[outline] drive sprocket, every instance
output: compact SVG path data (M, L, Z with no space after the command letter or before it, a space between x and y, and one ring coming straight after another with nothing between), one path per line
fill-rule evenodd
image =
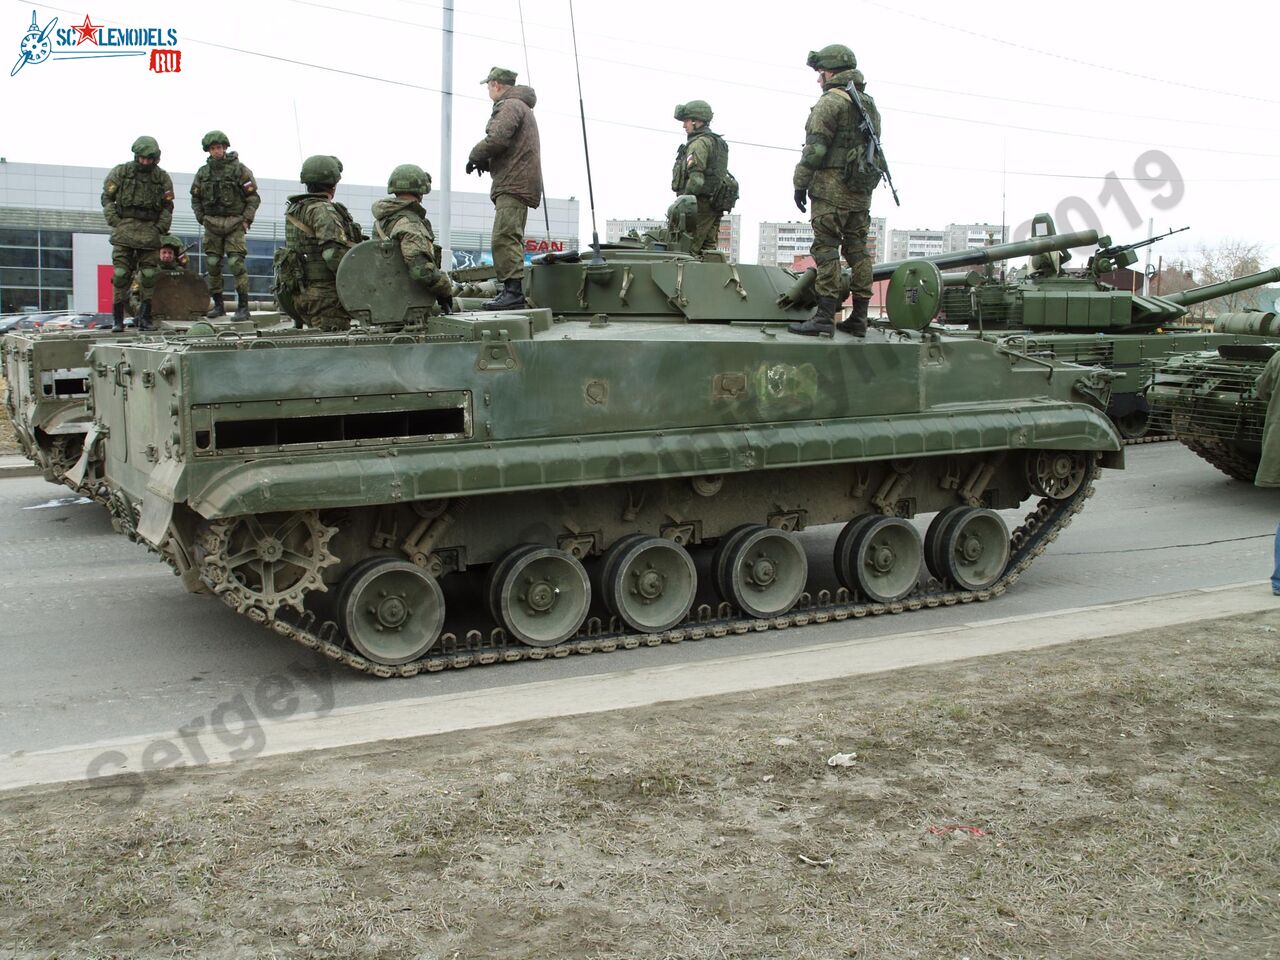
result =
M243 516L213 521L207 525L200 538L203 555L200 565L201 580L233 609L258 619L273 620L281 606L288 606L302 612L304 598L309 592L326 590L321 571L338 561L327 547L337 528L326 525L320 519L318 511L293 512Z

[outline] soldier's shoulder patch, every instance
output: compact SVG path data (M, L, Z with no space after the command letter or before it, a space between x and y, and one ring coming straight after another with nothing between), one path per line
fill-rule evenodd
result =
M105 185L105 192L108 194L114 194L118 189L118 183L113 180L108 180Z
M695 157L691 154L686 158L686 166L691 167L695 164Z
M242 189L247 193L252 193L256 191L256 183L251 179L242 183Z
M172 189L170 189L165 191L163 198L164 200L171 201L174 199L175 195Z

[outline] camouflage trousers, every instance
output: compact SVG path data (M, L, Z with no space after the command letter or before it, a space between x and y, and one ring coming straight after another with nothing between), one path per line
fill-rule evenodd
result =
M344 331L350 328L351 318L342 305L336 292L336 284L319 281L309 281L305 287L293 295L293 306L298 315L308 327L317 327L324 331Z
M152 296L159 273L159 249L142 249L117 244L112 246L113 282L113 304L127 303L136 271L140 290L139 294L141 301L149 301Z
M704 197L698 197L697 202L697 210L690 230L692 241L691 251L695 254L717 250L718 246L722 213L712 209Z
M817 271L816 292L819 297L828 297L843 301L846 293L841 275L841 255L848 264L851 272L850 292L855 300L870 300L872 295L872 261L867 249L870 220L869 204L863 209L851 209L837 206L819 198L811 198L810 214L814 235L811 251Z
M234 279L235 289L238 294L247 295L249 291L249 281L245 259L247 255L246 231L242 228L224 235L205 230L202 243L206 263L207 281L211 295L218 296L223 293L222 263L225 257L227 267Z
M495 215L491 243L497 280L501 282L511 279L522 279L523 273L525 247L524 236L529 208L520 200L508 194L499 194L495 199Z

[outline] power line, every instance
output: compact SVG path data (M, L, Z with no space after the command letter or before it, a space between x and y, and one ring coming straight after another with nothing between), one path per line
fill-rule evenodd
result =
M1092 70L1101 70L1148 81L1202 92L1271 104L1280 104L1277 100L1226 90L1205 87L1166 78L1154 76L1094 62L1023 44L924 16L913 10L910 15L912 21L924 21L943 28L1013 48L1087 67ZM865 5L874 6L892 13L896 16L902 16L901 10L875 0L861 0Z

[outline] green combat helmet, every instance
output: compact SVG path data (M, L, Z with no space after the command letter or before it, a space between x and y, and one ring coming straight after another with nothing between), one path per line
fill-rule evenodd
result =
M328 155L314 155L307 158L302 165L300 176L300 181L305 184L326 185L335 185L341 180L342 164L336 157Z
M388 194L408 193L424 196L430 192L432 183L431 175L415 164L403 164L396 167L390 175L387 186Z
M158 163L161 155L161 152L157 141L152 137L143 135L137 138L132 145L132 152L135 157L139 156L150 158Z
M705 100L693 100L686 103L677 105L674 114L675 119L679 121L692 120L710 122L714 116L712 108Z
M817 51L810 51L806 63L812 70L844 70L856 68L857 64L856 57L849 47L839 44L831 44Z
M222 130L212 130L204 135L201 142L203 150L207 152L214 144L221 144L228 149L230 145L228 136Z
M162 239L161 244L161 248L168 247L174 250L176 255L181 256L186 250L186 246L180 238L171 234L167 234Z

